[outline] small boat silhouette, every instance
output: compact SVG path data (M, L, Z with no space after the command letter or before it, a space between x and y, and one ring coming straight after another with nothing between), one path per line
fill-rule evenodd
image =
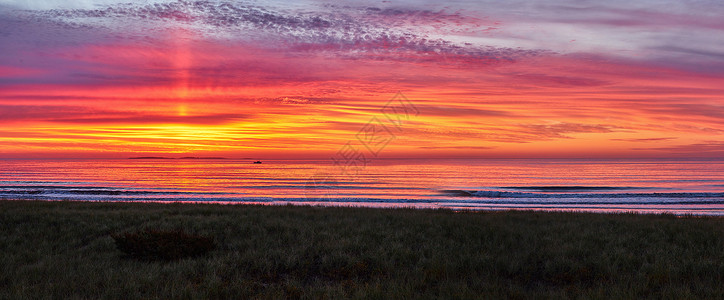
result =
M257 161L253 162L253 164L262 164L262 162L260 161Z

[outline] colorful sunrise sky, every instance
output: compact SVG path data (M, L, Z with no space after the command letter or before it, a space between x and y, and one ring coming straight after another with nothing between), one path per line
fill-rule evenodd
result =
M151 154L273 158L325 158L336 154L347 142L359 143L358 134L371 119L387 122L381 109L400 91L416 111L396 127L388 125L395 138L379 153L380 157L686 157L724 157L724 1L520 1L246 1L142 1L130 3L108 0L61 1L0 0L0 157L122 157Z

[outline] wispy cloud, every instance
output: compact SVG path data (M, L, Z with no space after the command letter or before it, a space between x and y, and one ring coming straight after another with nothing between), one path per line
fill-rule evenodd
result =
M659 142L672 140L677 139L674 137L665 137L661 138L615 138L610 140L616 141L635 142L645 142L643 143L652 142Z

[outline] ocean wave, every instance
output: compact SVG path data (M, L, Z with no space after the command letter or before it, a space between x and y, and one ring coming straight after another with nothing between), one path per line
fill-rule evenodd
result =
M606 186L509 186L507 187L498 187L499 189L514 190L524 191L547 192L572 192L595 191L613 191L628 190L632 190L653 189L648 187L628 187Z
M656 192L652 193L567 193L543 193L517 192L490 190L475 191L463 190L443 190L442 193L450 196L469 197L494 198L724 198L724 193L708 192L682 192L660 193Z
M95 187L73 186L47 186L38 185L34 186L0 186L0 196L23 195L58 195L62 194L67 195L104 195L111 196L134 195L205 195L222 194L213 192L189 192L165 190L150 190L127 188Z

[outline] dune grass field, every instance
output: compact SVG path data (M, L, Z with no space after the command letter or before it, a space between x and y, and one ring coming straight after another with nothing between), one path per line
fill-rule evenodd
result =
M680 217L667 215L607 214L515 211L495 212L458 212L446 210L191 204L60 202L0 200L0 299L38 298L71 299L152 299L236 298L289 299L390 298L395 299L432 298L724 298L724 217ZM201 256L172 260L135 259L119 251L111 235L140 230L178 230L210 238L215 242L215 249Z

